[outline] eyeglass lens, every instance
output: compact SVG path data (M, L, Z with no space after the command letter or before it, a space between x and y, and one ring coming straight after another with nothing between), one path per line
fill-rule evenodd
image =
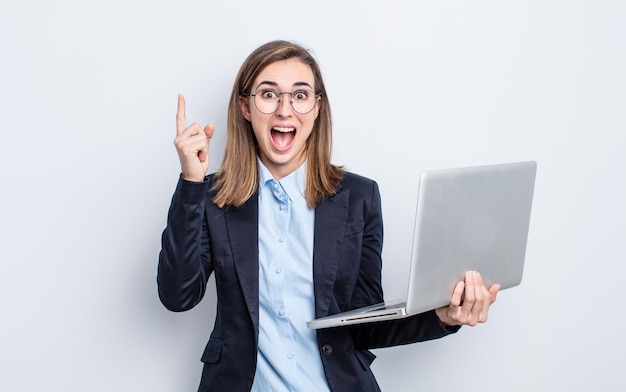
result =
M310 90L299 90L292 92L284 92L280 93L274 90L262 89L253 94L255 105L259 111L265 114L272 114L278 109L283 95L288 95L293 109L300 114L307 114L314 108L317 98L314 92Z

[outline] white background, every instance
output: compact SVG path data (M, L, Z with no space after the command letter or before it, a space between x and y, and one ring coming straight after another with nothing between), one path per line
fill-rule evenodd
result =
M626 215L625 211L626 3L617 0L433 1L155 1L1 0L0 7L0 310L0 391L194 391L199 381L201 353L212 327L215 307L213 288L195 310L180 314L167 312L157 300L155 276L161 233L179 169L173 142L177 92L186 94L188 120L216 124L211 171L220 163L224 144L225 110L234 76L245 57L256 47L275 38L295 40L312 49L323 70L334 115L334 162L380 182L385 217L384 286L388 299L400 296L405 288L417 186L414 179L421 170L534 159L539 163L524 280L520 286L501 293L487 323L438 341L379 350L373 368L383 390L546 391L624 390L623 355L626 349L623 332Z

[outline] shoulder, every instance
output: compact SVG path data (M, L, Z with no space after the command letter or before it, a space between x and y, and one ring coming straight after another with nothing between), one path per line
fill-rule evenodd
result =
M361 222L354 226L363 229L368 226L368 231L372 238L382 235L382 213L381 198L378 185L376 181L364 176L350 172L345 172L339 190L335 196L335 200L344 200L348 216L348 222Z
M380 193L378 185L375 180L350 172L345 172L344 176L342 180L337 194L347 194L351 204L358 203L356 204L363 203L368 206L371 205L380 205Z
M349 172L345 172L343 178L341 182L341 186L340 190L347 190L359 192L364 192L373 191L378 192L378 185L375 180L365 177L355 173Z

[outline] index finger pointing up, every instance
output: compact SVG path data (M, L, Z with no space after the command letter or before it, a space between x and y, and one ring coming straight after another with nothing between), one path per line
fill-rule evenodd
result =
M184 96L182 94L178 94L178 105L177 109L176 120L177 134L179 134L183 132L186 128L185 102Z

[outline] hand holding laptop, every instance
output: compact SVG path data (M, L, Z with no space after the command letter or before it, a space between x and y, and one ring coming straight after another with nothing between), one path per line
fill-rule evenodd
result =
M436 313L443 325L447 326L460 325L466 325L473 326L487 321L490 305L495 302L500 286L499 284L494 284L487 288L482 279L480 273L473 271L469 271L465 273L464 280L457 283L454 289L451 301L449 305L445 307L437 308Z

